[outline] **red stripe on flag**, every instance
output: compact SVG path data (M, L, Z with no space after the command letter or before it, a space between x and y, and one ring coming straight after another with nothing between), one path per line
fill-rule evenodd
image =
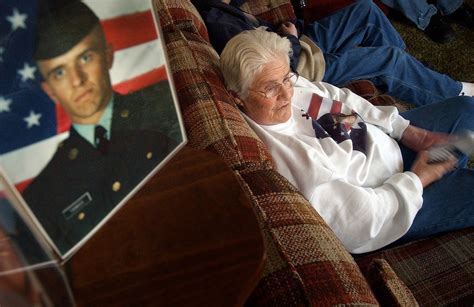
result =
M340 101L334 100L333 99L333 103L331 107L330 113L333 114L340 113L342 109L342 103Z
M313 94L311 98L310 104L308 109L308 113L311 118L316 119L320 109L322 102L322 97L315 94Z
M21 182L15 184L16 189L21 193L30 185L34 178L30 178L30 179L25 180Z
M71 125L71 121L69 117L66 113L63 108L60 104L56 104L56 114L57 132L58 134L64 132L69 131Z
M146 11L133 14L129 14L114 18L101 21L106 37L107 41L112 44L114 50L119 50L144 43L155 39L158 37L151 11Z
M128 93L133 92L140 89L151 85L163 80L167 79L166 70L164 64L158 68L152 70L144 74L140 75L136 77L114 85L113 87L114 91L124 95Z
M347 132L350 132L351 130L351 124L347 123L344 123L344 125L346 129Z

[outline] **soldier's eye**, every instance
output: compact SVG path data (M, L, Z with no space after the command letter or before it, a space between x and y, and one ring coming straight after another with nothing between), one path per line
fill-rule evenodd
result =
M82 63L87 63L91 61L92 59L92 53L88 52L84 54L83 54L80 59Z
M61 79L65 74L65 70L62 68L57 68L59 69L55 69L52 74L55 79Z

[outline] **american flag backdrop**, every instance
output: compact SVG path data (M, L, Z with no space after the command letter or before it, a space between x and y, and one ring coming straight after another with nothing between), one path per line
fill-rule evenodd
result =
M41 89L39 85L39 73L32 56L36 31L37 14L39 7L38 0L0 0L0 164L16 187L21 191L39 174L55 152L58 143L67 137L71 122L59 106L55 105ZM160 40L156 30L149 0L88 0L84 2L90 6L100 18L108 41L112 44L115 51L113 67L110 72L114 90L123 94L143 88L166 78L165 60Z

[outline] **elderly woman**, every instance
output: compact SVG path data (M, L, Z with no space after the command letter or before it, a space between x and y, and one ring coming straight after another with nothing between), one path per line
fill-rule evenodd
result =
M474 129L474 99L470 97L458 97L406 112L401 117L395 107L375 107L365 100L346 89L341 89L322 82L313 83L290 72L289 63L290 44L288 40L263 29L242 32L229 41L221 55L221 67L228 90L233 94L247 121L267 146L273 158L277 170L299 189L333 230L350 252L361 253L376 250L398 240L410 240L454 229L474 226L474 171L466 168L467 160L465 156L434 163L429 163L427 149L436 144L449 141L448 134Z

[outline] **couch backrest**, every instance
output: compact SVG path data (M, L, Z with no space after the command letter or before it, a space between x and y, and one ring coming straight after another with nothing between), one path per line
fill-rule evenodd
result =
M219 57L210 44L205 26L199 14L193 5L188 1L168 1L161 7L156 9L159 13L160 22L168 51L168 55L176 89L178 96L190 145L196 148L206 149L218 153L235 170L241 169L251 165L257 165L254 167L270 167L272 162L269 154L264 145L246 123L235 104L233 97L226 91L219 67Z

